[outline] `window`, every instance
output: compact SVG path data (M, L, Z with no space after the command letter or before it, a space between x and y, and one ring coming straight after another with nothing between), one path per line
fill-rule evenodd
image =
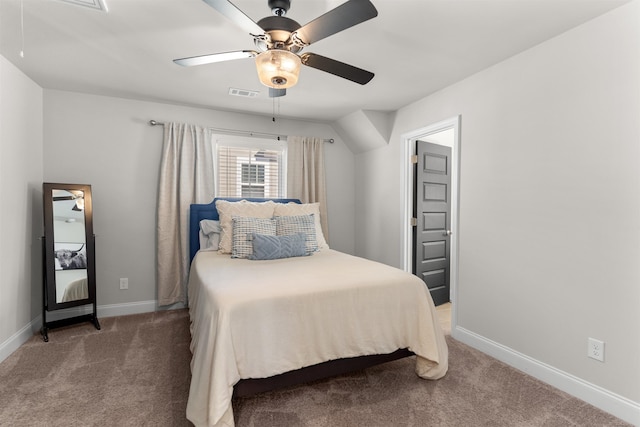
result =
M247 137L229 136L220 136L215 139L215 146L216 180L217 184L216 197L245 197L268 198L281 198L286 197L286 175L285 171L286 159L286 143L282 141L265 140Z
M244 197L265 197L265 170L267 165L261 164L241 163L241 195Z

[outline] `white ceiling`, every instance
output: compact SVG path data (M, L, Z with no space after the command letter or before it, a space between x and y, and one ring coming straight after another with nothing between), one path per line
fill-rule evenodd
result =
M628 0L372 0L379 13L378 17L313 44L305 49L374 72L374 79L364 86L303 66L298 84L289 90L285 97L274 100L268 97L268 89L259 83L252 58L187 68L174 65L172 59L213 53L254 48L252 38L201 0L103 0L109 12L54 0L0 0L0 53L45 89L57 89L226 110L270 114L274 111L280 116L326 121L333 121L358 110L393 111L623 4ZM294 0L287 16L303 25L341 3L337 0ZM266 0L234 0L234 4L255 21L270 14ZM261 91L258 97L245 98L228 95L229 88ZM83 0L77 2L100 4L95 0Z

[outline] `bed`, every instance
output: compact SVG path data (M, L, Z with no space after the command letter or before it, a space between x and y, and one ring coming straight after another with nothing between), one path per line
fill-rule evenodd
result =
M264 219L232 216L233 248L229 253L216 247L212 250L200 249L204 237L201 224L229 221L229 212L220 215L217 208L239 207L239 203L255 204L272 203L282 212L308 212L307 207L292 199L265 200L261 199L216 199L209 205L191 205L190 224L191 266L189 280L189 307L191 326L192 375L186 417L197 426L233 426L232 397L326 377L415 354L417 376L427 379L440 379L448 369L448 351L429 292L420 279L399 269L339 252L329 248L321 235L317 237L317 248L309 248L312 232L321 233L316 215L264 215ZM295 233L299 250L306 251L306 255L265 259L249 259L261 252L259 233L246 233L253 236L253 254L241 257L237 236L245 236L245 225L280 223L303 220L305 233ZM222 249L225 234L230 237L227 223L218 244ZM293 234L270 239L294 240Z
M88 298L88 282L86 277L84 278L78 279L71 282L65 286L63 296L61 301L65 302L86 299Z

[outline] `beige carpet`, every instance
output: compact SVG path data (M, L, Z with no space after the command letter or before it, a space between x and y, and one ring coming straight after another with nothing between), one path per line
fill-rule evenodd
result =
M172 311L101 319L102 331L97 331L88 323L51 331L49 344L35 336L0 364L0 426L189 426L184 416L189 384L189 328L187 310ZM393 362L364 371L310 384L234 400L237 427L265 427L440 426L627 426L623 422L503 364L447 336L450 350L450 370L444 378L436 382L421 380L414 375L412 358Z

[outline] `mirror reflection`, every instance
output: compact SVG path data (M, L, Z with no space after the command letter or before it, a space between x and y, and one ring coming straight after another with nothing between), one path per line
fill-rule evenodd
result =
M52 189L53 208L54 254L55 272L56 302L59 303L85 299L89 298L88 291L87 250L84 203L84 192L79 190Z

